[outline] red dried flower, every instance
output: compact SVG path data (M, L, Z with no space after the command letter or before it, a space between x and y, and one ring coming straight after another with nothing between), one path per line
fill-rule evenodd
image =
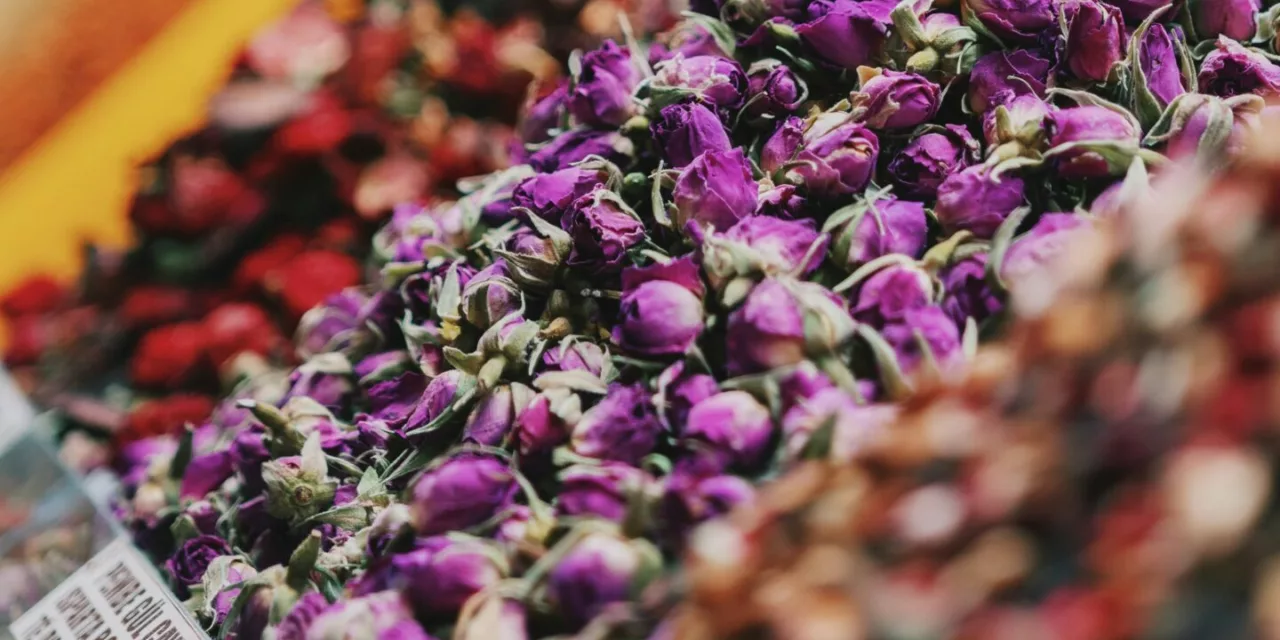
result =
M37 363L50 343L51 334L47 321L39 316L35 315L25 315L10 319L8 326L8 342L4 356L4 362L11 367L25 366Z
M312 99L311 104L299 117L285 124L276 132L273 141L278 149L285 152L302 155L320 154L332 150L350 135L353 125L351 115L337 97L325 92L318 92Z
M137 329L147 328L191 318L196 312L194 296L187 290L161 285L140 285L129 290L120 306L120 318L126 327Z
M207 334L207 352L212 363L219 367L237 354L248 351L267 356L281 347L283 338L275 324L265 311L252 303L233 302L221 305L204 319L203 326Z
M214 406L213 400L207 396L195 394L176 394L163 398L141 402L134 407L126 419L123 427L115 435L118 445L136 440L179 432L188 423L198 424L208 418Z
M11 318L22 316L47 313L57 308L66 299L66 288L58 281L48 275L35 275L23 281L0 300L0 313Z
M276 291L290 316L296 318L320 303L331 294L361 283L361 270L359 264L351 257L336 252L321 250L303 252L287 264L271 282L271 289Z
M277 237L265 246L250 254L241 261L232 278L233 288L242 293L247 293L264 288L266 282L275 277L278 271L286 265L305 249L305 241L301 236L289 234Z
M144 336L139 343L130 364L130 377L135 384L143 387L172 389L182 387L208 373L208 337L206 328L200 322L182 322L153 329Z

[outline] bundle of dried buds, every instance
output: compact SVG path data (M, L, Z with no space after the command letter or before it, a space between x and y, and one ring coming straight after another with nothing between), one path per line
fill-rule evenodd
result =
M1275 499L1278 459L1280 363L1280 155L1274 142L1280 119L1267 110L1263 129L1237 163L1216 176L1202 165L1169 170L1149 188L1139 166L1131 170L1117 216L1071 245L1067 259L1015 293L1015 316L1006 341L983 348L964 382L919 392L851 464L810 463L762 490L755 504L694 532L687 557L687 598L673 608L662 627L663 637L892 638L1100 638L1280 637L1280 512Z

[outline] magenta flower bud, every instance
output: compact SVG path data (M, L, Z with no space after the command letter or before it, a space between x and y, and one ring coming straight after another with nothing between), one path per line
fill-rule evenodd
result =
M938 189L938 199L934 212L939 222L949 234L964 229L982 238L990 238L1009 214L1023 203L1024 183L1020 178L1009 174L993 177L985 167L974 166L947 178Z
M651 93L660 104L671 104L693 98L718 110L735 110L741 107L748 87L746 74L738 63L721 55L707 55L688 57L678 54L658 65L650 85Z
M615 130L599 131L587 129L574 129L559 134L529 154L527 161L530 166L540 173L549 173L567 168L591 156L598 156L616 164L623 163L631 156L633 149L631 142Z
M551 173L536 175L524 180L514 188L512 196L513 206L526 208L534 214L552 223L559 223L563 214L578 198L589 193L605 181L599 170L571 167Z
M774 429L772 417L768 409L746 391L725 391L705 399L694 406L689 412L686 425L679 429L682 447L690 454L717 469L724 470L732 469L749 471L758 469L769 451Z
M313 620L307 631L307 640L349 640L357 630L364 637L371 637L380 640L432 640L414 618L413 610L399 591L382 591L372 594L336 602Z
M1245 47L1234 41L1219 37L1215 49L1207 55L1201 65L1198 77L1200 92L1224 98L1250 93L1268 97L1280 95L1280 65L1276 65L1259 52Z
M186 540L165 563L165 568L180 596L185 598L189 588L201 583L206 571L215 558L232 554L231 548L226 541L220 537L212 535L202 535Z
M318 355L311 358L292 372L289 377L290 386L283 399L285 402L295 397L307 397L317 402L336 414L347 414L354 396L355 386L352 376L352 368L350 363L343 355L330 353Z
M788 220L758 216L745 218L723 234L712 234L705 237L703 245L703 265L710 281L718 290L737 278L782 275L808 276L820 266L826 249L827 236L816 232L814 220Z
M807 91L803 83L788 66L777 60L768 59L755 62L747 71L748 85L748 99L744 114L749 120L758 121L783 117L796 110L805 98Z
M705 26L694 21L681 21L669 31L661 36L664 42L651 45L649 61L652 67L679 54L688 58L696 56L723 56L727 53L722 49L714 34Z
M703 153L710 151L725 152L733 148L724 126L718 116L706 106L696 102L686 102L663 107L658 118L650 125L650 132L656 144L656 149L669 167L683 168Z
M681 361L672 365L662 372L658 379L658 393L654 400L669 428L675 429L685 424L689 410L696 404L718 392L718 385L711 375L686 372L686 364Z
M806 199L800 195L794 185L784 184L769 188L760 193L755 214L756 217L766 217L790 220L808 218Z
M1183 78L1174 39L1181 40L1181 31L1172 26L1166 30L1165 24L1153 23L1145 33L1139 45L1139 63L1149 89L1158 101L1162 108L1187 91L1183 84Z
M977 162L981 146L962 125L947 125L934 128L910 141L889 164L888 171L900 193L907 196L928 199L934 198L940 185L947 176L956 173Z
M856 320L881 328L889 323L902 321L908 311L931 305L935 296L935 289L931 275L921 267L909 263L889 265L875 272L862 283L854 297L852 312Z
M654 480L648 473L624 463L606 462L598 465L584 464L573 465L561 471L559 477L561 488L555 507L558 516L581 517L596 517L622 523L633 500L646 498L654 486Z
M1002 310L1004 306L1003 300L992 289L986 278L987 253L978 253L958 261L944 269L940 275L944 293L941 306L958 327L964 327L971 317L977 323L981 323Z
M242 589L234 585L250 580L257 575L257 571L250 565L234 556L223 556L215 559L207 570L203 581L204 593L208 608L205 613L212 609L214 625L220 625L224 623Z
M837 389L829 388L818 392L811 397L796 404L783 415L782 422L785 457L789 462L799 460L806 452L815 434L824 427L830 429L830 443L827 458L834 462L847 464L855 460L867 445L893 424L899 412L898 406L891 404L860 405L848 394Z
M982 121L985 141L992 147L1013 143L1021 150L1043 151L1047 139L1045 119L1057 109L1036 95L1024 94L1015 97L1002 105L1008 120L1002 120L999 108L987 111Z
M1163 141L1165 154L1171 158L1184 158L1199 155L1210 158L1224 154L1233 154L1242 145L1246 132L1253 123L1262 99L1249 95L1225 99L1203 94L1188 94L1181 97L1170 106L1172 117L1162 121L1149 133L1148 140Z
M817 0L808 7L810 21L795 26L795 32L809 54L819 61L833 67L853 70L872 61L881 52L888 30L886 24L875 16L863 3L852 0Z
M330 296L320 305L307 311L300 320L295 336L299 355L305 358L316 354L339 350L350 342L359 331L359 312L369 297L366 293L355 288L351 288Z
M582 414L581 418L573 428L571 435L571 450L580 455L601 460L613 460L635 465L655 449L664 429L656 414L650 395L642 384L627 385L613 384L600 402Z
M1050 61L1028 50L1018 49L1010 51L999 51L987 54L978 59L970 73L968 98L971 109L976 113L983 114L995 107L1008 102L1016 96L1030 93L1043 98L1051 65Z
M1000 275L1008 283L1011 288L1015 288L1032 274L1049 266L1063 254L1081 229L1090 227L1089 219L1070 213L1045 213L1031 230L1017 238L1009 247L1000 265Z
M193 530L203 535L215 535L217 520L222 516L222 511L212 503L207 500L198 500L187 505L183 510L180 518L190 522Z
M860 123L853 121L850 114L839 112L829 112L819 115L807 124L797 118L788 118L766 143L761 153L761 166L767 172L793 184L802 185L810 194L820 197L836 197L857 192L865 187L870 180L879 154L879 142L875 134Z
M463 441L488 446L500 446L507 441L517 417L528 407L534 396L534 391L525 385L518 383L500 385L492 389L478 402L466 421L463 433Z
M1257 30L1257 16L1262 6L1261 0L1195 0L1189 3L1196 33L1200 40L1210 40L1223 36L1239 42L1247 42L1253 38Z
M521 456L526 457L548 453L569 439L569 431L581 415L581 399L570 391L561 389L544 391L536 395L517 419L515 427L517 449Z
M605 531L594 531L578 539L550 571L547 587L549 599L569 624L578 629L601 613L609 604L628 600L644 586L642 578L658 568L660 561L656 551L641 541L630 541Z
M317 592L311 592L302 596L287 613L275 628L275 640L306 640L308 631L314 622L330 605L324 595Z
M1125 27L1119 10L1115 7L1097 0L1077 0L1071 6L1065 56L1066 66L1077 78L1094 82L1104 82L1109 78L1112 68L1124 58L1125 36Z
M418 372L408 372L401 375L369 385L366 394L369 413L376 418L383 421L387 427L394 430L402 428L424 394L429 382L427 377Z
M581 69L568 100L569 110L579 123L596 128L616 127L627 121L635 111L632 95L636 85L640 79L640 73L631 60L629 50L612 41L606 41L601 47L584 55L581 61Z
M469 375L462 371L454 369L440 374L431 380L417 404L405 422L404 427L405 431L410 431L429 424L443 413L461 396L460 387L468 384L470 380Z
M534 144L544 142L551 138L551 131L559 127L569 97L568 82L563 80L556 88L541 98L533 98L522 111L524 115L519 132L521 140L525 143Z
M737 507L752 502L755 497L755 489L749 481L734 475L707 475L678 470L666 477L661 505L664 528L671 538L670 545L677 549L682 548L684 537L698 524L727 514Z
M565 341L557 346L547 348L543 353L542 359L544 370L549 371L584 371L598 377L602 375L608 365L608 355L599 344L582 340Z
M1134 147L1138 145L1140 132L1131 118L1105 107L1097 106L1080 106L1056 111L1046 118L1050 147L1079 142L1110 142L1128 144ZM1070 178L1110 176L1112 170L1105 158L1098 153L1078 149L1058 156L1059 175Z
M415 526L420 535L430 535L466 529L481 524L512 503L519 489L511 470L505 461L493 456L469 453L453 454L429 469L419 477L412 488L411 505Z
M214 491L234 475L235 469L234 460L231 452L225 449L196 456L191 460L184 471L179 492L179 498L201 498Z
M573 247L566 264L601 274L618 273L628 259L627 251L640 242L645 236L644 225L638 218L616 194L602 187L576 200L561 221L561 226L573 238Z
M696 341L705 326L703 304L704 290L697 266L689 255L666 264L656 263L647 267L632 267L622 271L623 295L620 305L618 322L614 327L612 338L624 351L644 356L667 356L685 353Z
M766 371L774 368L796 364L805 360L811 355L821 355L848 340L854 331L854 322L846 310L844 300L819 284L778 278L768 278L755 286L741 306L730 314L727 329L727 353L726 366L731 376Z
M831 253L836 262L849 271L876 258L891 254L900 254L916 258L923 252L927 234L927 220L923 203L891 198L865 200L836 214L842 221L831 230L833 238Z
M406 597L412 607L420 616L455 615L470 597L507 577L509 569L501 551L491 542L460 533L426 539L420 549L391 557L391 581Z
M739 220L753 214L757 206L759 189L742 149L737 148L727 151L710 151L702 153L685 168L675 184L673 195L676 211L674 220L677 229L684 230L691 222L701 229L709 226L719 231L726 230Z
M930 121L938 111L941 91L939 86L921 75L864 67L859 69L861 89L853 95L856 108L865 110L862 120L873 129L908 129Z
M938 305L906 310L901 321L889 324L881 329L881 334L887 343L894 348L899 365L906 374L914 373L924 361L925 355L919 336L927 346L935 362L944 371L958 364L963 358L959 329L947 314Z
M462 291L462 307L463 315L470 324L482 330L488 328L501 319L521 309L523 304L520 288L510 276L509 268L505 260L499 258L472 277Z
M252 494L260 492L263 487L261 467L263 463L271 458L264 441L264 433L256 429L245 429L237 434L229 448L234 468L243 481L247 492Z
M1032 42L1042 32L1057 24L1056 4L1048 0L965 0L965 7L990 31L1001 40L1023 43Z

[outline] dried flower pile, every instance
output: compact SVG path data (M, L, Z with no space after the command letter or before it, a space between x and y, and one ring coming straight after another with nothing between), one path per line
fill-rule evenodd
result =
M865 516L852 530L885 540L862 555L815 553L798 573L839 595L812 590L808 617L786 583L755 602L694 568L694 595L710 584L726 609L686 615L708 633L744 631L773 611L780 636L815 637L811 624L853 632L870 616L837 587L883 556L902 559L904 590L945 582L932 560L961 546L966 523L1006 519L1027 496L1053 497L1035 475L1047 441L1030 420L1002 432L959 402L934 404L931 390L1000 355L974 359L981 336L999 331L1010 288L1032 309L1053 293L1045 267L1087 227L1147 192L1146 170L1166 167L1166 155L1230 163L1280 77L1267 52L1232 41L1211 18L1243 8L1192 6L1189 39L1168 6L1109 5L1094 0L964 3L955 11L916 1L707 2L651 45L629 37L570 58L571 80L536 98L523 115L512 168L460 182L456 202L400 204L371 241L378 281L333 295L304 315L296 336L300 367L249 376L183 439L141 439L121 455L128 493L120 512L202 621L222 635L344 639L356 629L375 637L645 637L670 590L659 577L676 562L694 525L755 500L755 486L799 466L773 494L792 489L816 458L865 483L814 492L817 535L849 533L844 519ZM1125 325L1152 317L1086 304L1053 314L1041 344L1103 344ZM947 592L903 614L892 608L916 603L872 584L892 615L928 632L934 612L984 598L981 590ZM694 559L709 545L753 578L749 554L772 551L709 529L694 538ZM966 567L996 586L1005 585L1009 546L999 537ZM1028 385L1057 383L1054 353L1029 350ZM1089 407L1075 390L1029 404L1034 415ZM1174 384L1135 365L1104 373L1122 384ZM1104 469L1147 454L1123 431ZM1149 603L1142 574L1120 576L1123 595ZM1066 502L1052 501L1043 517L1080 526ZM1190 270L1185 279L1227 292L1215 271ZM1071 256L1094 271L1108 264L1106 252ZM1207 295L1163 311L1184 319ZM924 406L942 423L911 421ZM1135 411L1126 398L1099 410ZM1110 543L1127 545L1127 520ZM781 564L795 560L781 536ZM1144 242L1165 238L1142 228Z

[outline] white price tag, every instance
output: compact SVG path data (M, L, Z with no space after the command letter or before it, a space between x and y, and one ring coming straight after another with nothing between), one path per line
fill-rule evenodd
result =
M9 626L15 640L203 640L207 637L192 621L183 607L151 570L146 559L123 537L111 543Z

